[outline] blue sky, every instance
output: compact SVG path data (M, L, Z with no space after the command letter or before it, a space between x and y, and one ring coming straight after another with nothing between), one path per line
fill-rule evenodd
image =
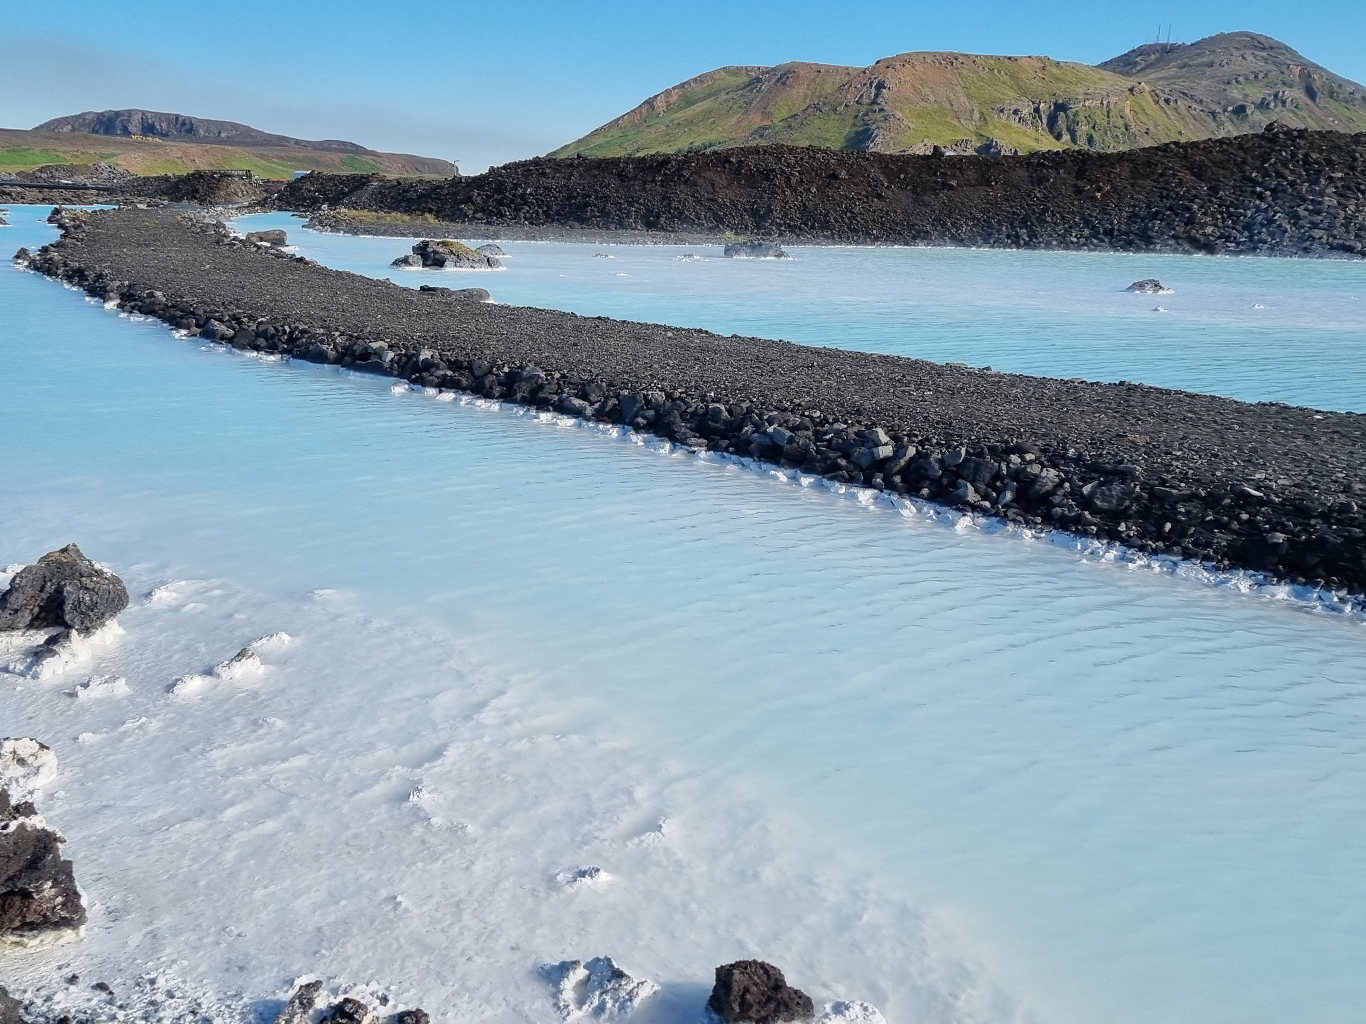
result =
M1037 55L1096 63L1154 37L1159 23L1173 25L1173 38L1189 41L1221 31L1247 29L1275 36L1339 74L1366 82L1366 3L1337 0L1156 3L870 2L838 4L806 0L631 2L391 0L385 3L239 0L232 4L132 0L116 5L80 0L35 5L8 0L3 18L4 74L0 76L0 126L28 128L50 117L91 109L137 106L235 120L293 136L344 138L375 148L457 159L466 172L540 153L572 140L669 85L724 64L771 64L800 60L861 66L895 53L918 49Z

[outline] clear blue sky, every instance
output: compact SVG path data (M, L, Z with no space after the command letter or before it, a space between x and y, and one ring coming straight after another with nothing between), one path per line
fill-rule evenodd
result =
M29 3L5 0L0 126L28 128L48 118L84 110L135 106L245 122L266 130L307 138L345 138L375 148L458 159L465 171L549 151L625 111L650 94L716 66L802 60L862 66L897 52L928 50L1029 54L1096 63L1154 37L1159 21L1185 42L1221 31L1247 29L1278 37L1309 58L1355 81L1366 81L1366 2L1343 0L1124 3L920 2L819 3L808 0L702 0L554 3L547 0L393 0L383 3L348 0L242 0L229 4L144 0Z

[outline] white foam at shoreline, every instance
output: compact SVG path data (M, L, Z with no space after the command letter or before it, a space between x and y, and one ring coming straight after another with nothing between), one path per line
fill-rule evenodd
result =
M505 412L559 428L582 429L653 450L664 456L692 456L704 463L734 467L807 489L819 489L867 508L899 514L905 519L931 523L956 531L971 530L1028 541L1042 541L1075 553L1087 561L1118 565L1131 570L1165 574L1187 581L1279 602L1312 611L1340 615L1366 623L1366 597L1285 582L1258 571L1220 568L1210 563L1141 551L1118 542L1103 541L1059 530L1043 529L940 505L921 499L842 483L746 457L691 448L627 426L596 421L461 392L396 382L389 388L394 395L423 395L490 412Z

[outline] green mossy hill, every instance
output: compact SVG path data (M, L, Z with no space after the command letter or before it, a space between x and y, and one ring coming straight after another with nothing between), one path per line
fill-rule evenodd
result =
M794 62L773 67L726 67L694 78L652 97L633 110L549 155L602 157L681 152L775 143L880 152L927 153L936 145L947 150L992 155L1069 148L1115 151L1167 142L1221 137L1258 131L1274 120L1287 126L1344 131L1366 131L1366 88L1328 72L1270 37L1238 31L1188 44L1144 45L1097 67L1040 57L1011 57L932 52L905 53L862 68Z

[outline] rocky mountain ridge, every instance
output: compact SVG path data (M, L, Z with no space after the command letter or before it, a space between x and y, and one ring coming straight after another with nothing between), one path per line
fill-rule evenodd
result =
M133 109L93 111L50 119L30 130L0 129L0 162L8 171L20 174L43 165L109 163L138 174L184 173L197 170L249 170L261 177L290 177L297 169L339 172L381 173L396 176L452 176L460 173L454 162L410 154L379 152L346 140L306 140L270 133L237 122L200 118L183 114Z
M929 153L936 145L951 152L999 155L1047 149L1079 148L1106 151L1256 132L1274 120L1291 127L1348 131L1366 131L1366 88L1326 70L1277 40L1247 31L1216 35L1191 44L1146 44L1095 67L1038 56L993 56L946 52L906 52L861 68L794 62L772 67L729 66L696 77L652 97L588 135L553 152L551 157L637 155L780 143L891 153Z
M238 122L201 118L175 113L132 109L93 111L51 119L34 127L33 131L102 135L132 138L151 138L173 141L254 146L290 146L329 152L370 153L375 152L353 142L341 140L306 140L269 133Z

